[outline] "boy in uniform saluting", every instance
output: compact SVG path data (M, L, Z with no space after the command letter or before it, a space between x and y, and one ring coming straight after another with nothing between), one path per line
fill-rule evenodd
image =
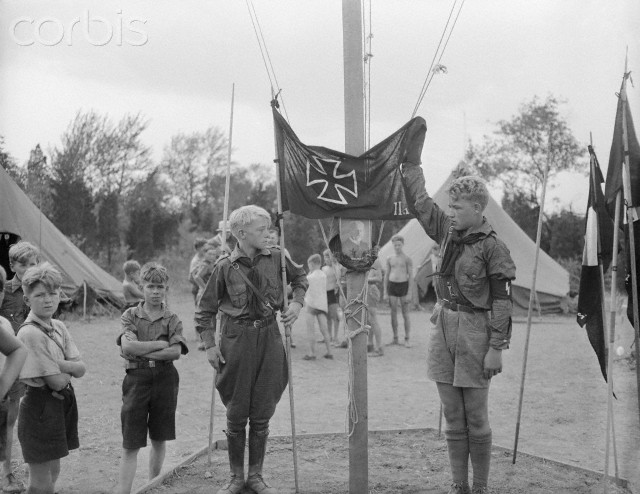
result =
M232 253L219 259L206 286L195 315L196 328L205 344L208 361L217 370L216 387L227 410L227 430L228 450L231 474L229 481L217 494L237 494L245 488L244 469L244 453L246 441L246 426L249 421L249 467L246 485L258 494L274 494L279 492L264 481L262 471L270 420L288 382L287 364L283 342L275 316L276 311L283 309L283 290L281 272L281 254L278 248L270 247L269 227L272 219L267 211L255 205L247 205L233 211L229 217L231 232L239 242ZM308 283L303 269L286 257L286 278L293 291L293 299L281 320L286 325L292 325L300 313ZM221 313L219 346L215 340L217 312Z
M402 179L410 211L415 215L427 234L442 246L442 264L433 279L438 301L433 311L427 361L428 377L436 382L447 425L445 432L453 480L449 494L469 494L468 475L468 462L470 457L473 468L473 494L486 494L490 464L492 436L488 416L488 392L491 378L502 371L502 350L509 347L512 323L511 281L515 278L515 266L507 248L483 216L489 197L486 185L476 176L465 176L454 180L449 187L449 215L440 209L426 191L424 177L419 165L419 157L413 157L402 164Z

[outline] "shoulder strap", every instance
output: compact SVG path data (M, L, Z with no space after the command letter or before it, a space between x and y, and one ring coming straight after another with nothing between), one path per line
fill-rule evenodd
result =
M263 303L270 309L274 309L271 304L264 296L255 286L243 272L240 268L239 264L235 262L232 262L231 265L234 270L241 276L247 285L258 299Z
M66 354L64 347L61 343L42 326L39 322L32 320L22 323L19 328L20 329L25 326L30 325L34 326L41 330L46 336L56 343L57 346L62 350L63 354L67 355Z

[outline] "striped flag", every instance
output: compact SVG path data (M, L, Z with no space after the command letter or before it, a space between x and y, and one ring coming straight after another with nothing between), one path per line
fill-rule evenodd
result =
M585 224L585 236L579 294L577 322L581 327L585 327L590 342L597 356L602 374L606 382L607 377L606 366L606 351L604 331L603 295L603 286L601 274L607 270L611 261L613 244L613 222L606 211L604 197L601 185L604 181L594 149L589 145L590 160L591 162L589 196Z

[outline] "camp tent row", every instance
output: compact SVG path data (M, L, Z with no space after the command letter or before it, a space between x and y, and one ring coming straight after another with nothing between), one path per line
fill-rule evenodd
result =
M85 284L101 298L114 305L121 306L123 302L122 285L119 281L98 266L68 239L37 207L8 174L4 168L0 166L0 259L6 260L8 246L17 237L38 246L44 259L52 263L61 271L64 280L63 291L72 298L83 291Z
M487 220L509 249L516 266L516 279L512 285L512 295L514 306L527 310L529 302L530 288L532 284L536 245L531 239L500 206L491 196L484 214ZM536 282L536 291L537 299L533 310L539 309L542 313L562 312L562 303L569 292L569 273L545 252L540 250ZM426 276L432 271L426 268L425 262L435 242L426 235L418 220L413 218L397 233L405 238L404 251L413 261L415 282L424 289L429 282ZM447 189L453 178L453 172L432 198L440 207L447 211L449 198ZM393 254L393 245L390 241L380 249L379 258L384 264L389 256Z

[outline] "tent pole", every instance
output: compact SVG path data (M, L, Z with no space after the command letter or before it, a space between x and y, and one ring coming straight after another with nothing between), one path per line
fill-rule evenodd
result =
M516 460L521 418L528 353L531 329L533 306L536 295L536 281L541 239L542 226L547 183L550 164L550 148L549 150L546 165L544 170L540 206L537 229L535 254L533 271L528 308L526 335L523 360L517 418L513 454L512 463L515 464ZM552 134L553 128L551 127L549 131L549 147L551 147Z
M87 320L87 286L86 281L83 281L83 320Z

